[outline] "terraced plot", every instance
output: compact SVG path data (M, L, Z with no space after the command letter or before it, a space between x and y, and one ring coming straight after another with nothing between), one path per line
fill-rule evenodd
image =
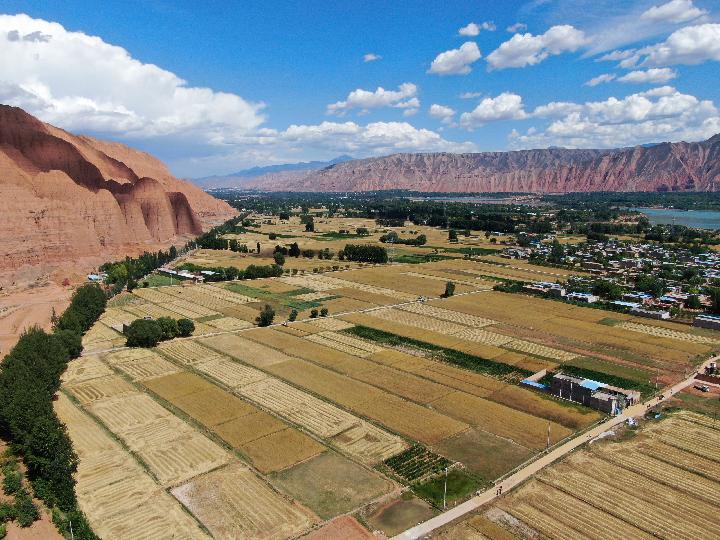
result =
M87 381L91 379L113 375L113 372L96 356L90 356L86 357L81 357L71 361L61 379L64 384L69 385L76 383Z
M87 405L93 402L118 396L122 396L136 391L131 385L118 376L112 375L107 376L99 377L81 382L65 385L69 392L83 405Z
M253 324L248 321L246 321L232 317L221 317L207 322L208 325L223 331L235 331L253 327Z
M308 335L305 339L346 353L361 357L367 357L384 349L369 342L346 335L329 331Z
M466 313L445 309L427 304L413 303L403 305L397 307L400 309L426 316L457 323L476 328L480 328L491 325L496 324L496 321L487 318L474 316Z
M208 362L216 360L221 360L225 357L215 351L203 345L197 340L173 340L168 342L163 343L158 346L159 351L176 361L186 365L193 365L200 362Z
M631 322L623 322L617 325L618 327L633 331L655 336L690 342L715 345L720 344L720 340L704 336L677 331L662 327L647 325Z
M310 528L315 521L311 515L283 497L254 475L251 471L239 464L235 464L199 478L172 490L173 495L185 505L207 528L217 538L241 538L251 540L280 540L295 536Z

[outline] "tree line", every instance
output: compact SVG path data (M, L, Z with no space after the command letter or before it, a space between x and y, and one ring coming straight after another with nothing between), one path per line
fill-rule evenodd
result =
M75 537L79 539L97 539L78 506L74 488L78 460L64 426L57 417L53 408L53 397L60 387L60 378L70 360L79 356L82 351L81 337L98 319L106 307L106 295L98 286L88 284L77 289L62 317L53 317L54 329L49 334L37 326L25 331L0 366L0 436L9 441L14 453L21 456L27 468L29 478L35 494L53 510L53 520L61 532L67 532L71 521Z

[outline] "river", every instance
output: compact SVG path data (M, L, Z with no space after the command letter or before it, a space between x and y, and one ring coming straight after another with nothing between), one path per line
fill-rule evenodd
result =
M673 224L682 225L693 228L698 228L716 230L720 229L720 211L685 210L652 208L631 208L631 210L641 212L646 215L652 225L663 224Z

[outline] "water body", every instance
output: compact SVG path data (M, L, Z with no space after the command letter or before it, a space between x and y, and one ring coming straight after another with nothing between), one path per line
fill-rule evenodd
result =
M631 208L631 210L641 212L646 215L652 225L663 224L673 224L682 225L693 228L698 228L716 230L720 229L720 211L715 211L686 210L651 208Z

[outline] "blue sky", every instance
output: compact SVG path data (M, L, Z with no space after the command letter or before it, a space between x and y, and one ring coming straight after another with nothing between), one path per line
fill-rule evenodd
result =
M251 166L351 155L359 157L411 151L477 151L548 147L612 147L668 140L700 140L720 131L720 99L717 76L720 47L720 5L710 0L640 0L633 2L598 0L473 1L257 2L138 0L96 3L78 0L18 2L5 0L0 17L0 102L20 106L42 119L69 130L121 141L157 154L181 177L225 173Z

